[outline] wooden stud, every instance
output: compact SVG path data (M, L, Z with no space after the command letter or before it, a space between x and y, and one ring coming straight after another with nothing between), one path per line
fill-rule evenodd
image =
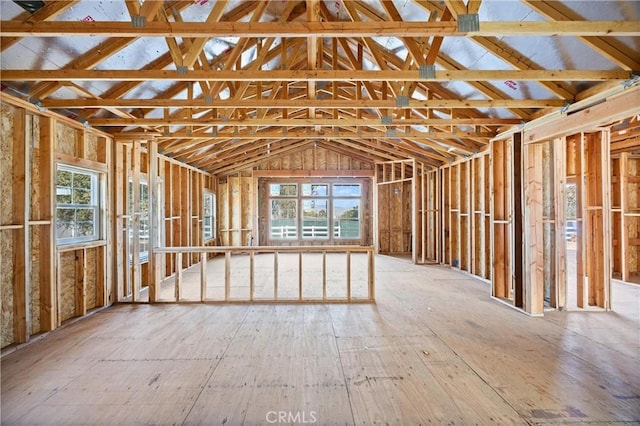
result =
M115 177L113 171L113 159L112 140L98 135L97 140L97 160L102 163L106 164L108 171L101 180L101 184L102 224L102 238L106 239L106 245L102 250L97 260L98 264L99 278L95 285L100 287L101 294L96 294L99 301L99 306L106 306L117 300L114 293L117 286L113 284L114 270L114 253L115 241L112 237L112 229L114 229L114 224L120 221L115 214L115 210L111 201L115 199L114 185Z
M250 298L249 296L250 301L254 301L255 291L255 266L254 253L252 250L250 253Z
M347 300L351 302L351 252L347 250L346 255L346 282Z
M206 299L207 279L207 265L208 261L207 257L207 253L202 252L200 258L200 299L203 303Z
M31 314L29 305L30 285L30 245L29 241L30 231L29 223L30 211L30 144L26 144L26 113L24 109L17 109L14 116L13 129L13 219L13 223L22 225L22 227L13 231L14 238L13 253L13 315L14 343L22 343L28 341L31 327Z
M148 271L147 282L148 286L149 302L153 303L157 301L159 294L157 287L161 282L160 260L161 256L156 256L154 250L155 248L160 246L160 225L159 221L160 215L158 211L159 188L158 181L158 147L156 141L150 140L147 142L148 180L148 214L149 226Z
M141 162L141 141L135 140L132 144L132 163L133 167L132 172L132 207L130 223L132 239L131 248L131 255L132 263L131 270L132 294L131 301L135 302L139 301L141 294L140 294L142 285L141 281L140 246L140 217L141 211L140 202ZM127 262L128 258L124 260Z
M301 300L303 299L303 269L302 252L301 252L299 253L298 254L298 299Z
M108 270L106 260L106 256L107 246L96 247L96 255L95 264L97 273L95 279L96 279L95 284L96 307L102 307L107 305L107 291L106 287L107 277L106 275Z
M418 164L413 158L410 164L412 168L411 187L411 245L412 259L414 263L418 263L418 244L423 238L422 236L423 228L421 228L419 233L418 212L419 207L418 203L419 179L417 165ZM408 164L403 162L403 178L406 178L405 168Z
M566 217L565 209L566 205L565 189L566 185L566 138L556 138L553 142L554 174L554 208L555 216L554 220L555 228L555 278L552 286L556 287L555 291L556 295L555 299L557 308L562 309L566 307L567 286L566 267L566 239L565 235Z
M524 227L526 248L525 252L524 281L524 309L532 315L539 315L543 314L544 290L544 284L543 267L544 263L543 246L543 219L542 202L543 192L542 188L543 182L543 173L542 160L543 143L528 145L524 157L524 166L526 177L524 188L524 195L527 208L524 212Z
M326 256L327 252L323 250L322 255L322 276L323 296L323 300L327 301L327 292L326 261Z
M367 254L368 258L368 296L371 301L375 301L375 258L373 252L369 251Z
M620 224L621 236L619 245L621 278L624 281L630 281L630 262L631 252L629 249L630 230L627 229L627 225L628 199L630 198L629 185L629 162L634 160L625 153L621 153L619 159L620 199ZM636 167L636 173L640 172ZM629 222L634 219L629 218Z
M421 163L419 166L420 172L420 230L421 228L420 237L420 253L421 257L420 262L424 264L426 260L428 239L431 238L432 232L427 232L427 219L426 202L427 192L426 187L427 175L425 165Z
M224 277L225 281L225 301L228 301L230 299L231 279L231 252L226 252L225 255L225 273Z
M273 267L274 273L274 300L278 300L278 251L275 251L274 254L274 269Z
M182 276L183 266L182 256L182 252L176 252L176 263L175 286L175 292L174 297L176 302L179 302L181 299L181 294L182 280L183 282Z
M584 134L580 133L576 142L576 150L577 158L575 166L576 182L576 199L577 247L576 255L577 259L576 271L577 273L576 283L577 287L576 296L576 304L578 308L584 308L585 296L585 262L584 255L586 248L586 231L587 221L584 213L586 202L586 196L585 173L586 166L585 159L585 141Z
M40 326L42 331L50 331L57 327L57 317L56 264L55 197L55 170L53 158L53 148L56 142L56 125L54 119L42 116L40 120L40 177L41 181L40 206L41 218L50 221L49 225L44 225L40 231Z
M56 301L56 318L57 322L56 327L59 327L62 323L62 306L59 295L63 294L62 293L62 268L60 267L61 263L61 253L58 251L56 251L56 276L55 283L56 289L55 287Z
M86 249L79 249L74 251L75 257L75 299L75 316L85 316L87 311L86 304L86 286L87 264L87 260Z

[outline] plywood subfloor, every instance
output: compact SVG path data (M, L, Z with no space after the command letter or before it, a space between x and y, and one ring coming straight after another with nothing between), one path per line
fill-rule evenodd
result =
M2 359L2 424L207 424L246 425L269 424L281 410L287 414L284 420L331 425L372 424L531 424L567 422L640 422L639 288L614 283L621 302L620 312L549 312L542 318L531 318L489 299L489 285L447 268L414 265L404 259L377 257L377 305L119 305L58 330Z

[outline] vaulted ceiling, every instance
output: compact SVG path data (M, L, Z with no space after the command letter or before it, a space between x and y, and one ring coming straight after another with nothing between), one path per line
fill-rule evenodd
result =
M144 132L158 141L160 152L213 173L231 173L251 166L267 157L315 144L369 161L415 158L433 167L481 151L498 132L571 104L608 87L636 78L632 71L640 70L640 1L599 1L409 0L255 1L57 0L53 1L0 1L1 87L37 104L114 134Z

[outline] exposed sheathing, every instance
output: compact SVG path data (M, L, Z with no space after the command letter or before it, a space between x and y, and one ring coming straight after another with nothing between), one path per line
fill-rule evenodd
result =
M56 132L57 130L57 139L56 152L69 155L74 157L76 153L76 130L73 129L60 123L57 123Z
M218 195L219 227L221 235L221 240L224 245L247 245L251 244L251 237L257 237L252 234L253 202L253 178L246 176L230 176L224 181L218 183Z
M227 205L230 209L228 214L230 219L230 244L235 246L238 245L242 245L241 236L242 221L241 210L240 212L242 198L240 180L238 177L229 177L227 181L230 186L229 202Z
M40 151L39 147L40 135L40 122L39 118L32 115L27 115L27 131L26 135L30 148L31 165L30 194L30 216L31 220L40 220L45 219L40 206L41 193L43 189L41 183ZM30 228L30 260L31 264L30 277L31 287L30 285L29 304L31 315L31 324L30 334L37 334L40 330L40 249L41 227L37 225Z
M325 170L329 168L327 164L327 151L326 149L318 148L314 148L315 154L315 165L314 169L321 170Z
M59 288L61 292L59 296L60 310L60 320L64 321L75 316L75 295L76 265L75 252L69 251L60 254L60 263L57 267L61 270Z
M0 204L0 224L6 225L12 223L13 199L13 150L12 146L13 134L13 126L15 109L7 105L1 104L0 109L1 120L0 135L0 171L0 190L3 200ZM13 235L15 231L9 230L2 230L0 234L0 295L2 303L1 312L1 346L3 347L13 343Z
M640 283L640 267L639 263L640 253L640 246L637 244L640 239L640 217L627 215L625 218L625 225L629 243L634 243L628 245L627 264L627 269L629 272L627 279L633 282ZM638 213L640 209L640 158L629 158L627 165L627 183L626 194L627 200L625 208L625 213Z
M1 346L3 347L9 344L13 343L13 265L12 261L13 245L12 235L13 231L0 231L0 279L2 303L2 320L1 335L2 341Z
M85 158L94 161L98 161L98 136L91 133L87 133L85 138L86 142L86 147Z
M401 234L402 242L402 252L407 253L412 252L412 212L413 208L412 201L412 183L410 182L402 182L402 230Z
M37 226L32 226L30 232L31 254L31 259L30 282L31 282L29 298L29 307L31 314L31 330L29 330L30 334L37 334L40 330L40 263L40 245L41 227Z
M284 154L264 161L256 166L256 170L373 170L373 163L369 163L355 159L347 155L319 147L313 147L307 149Z
M382 253L387 253L391 251L390 228L390 221L389 210L382 207L390 205L390 185L379 185L377 189L378 193L378 250Z
M229 209L224 206L229 206L229 198L230 190L227 189L229 183L228 179L225 181L219 182L218 187L218 192L217 196L218 202L218 220L219 222L218 227L220 231L220 237L222 245L229 245L229 233L228 231L230 223L229 216Z
M254 196L253 195L253 191L252 178L246 177L241 178L241 188L242 204L241 208L242 228L248 231L243 231L243 243L249 245L253 244L251 239L257 237L253 235L252 224Z
M411 181L405 181L386 184L379 184L377 188L378 192L378 248L381 253L393 253L398 254L411 252L412 248L411 231L412 233L412 198Z
M0 161L2 173L0 173L0 187L3 201L0 205L0 218L3 224L9 224L12 220L12 214L13 208L12 204L13 194L13 184L12 180L13 170L13 126L15 110L13 107L4 104L0 104L1 123L0 134Z
M97 261L97 252L98 248L92 248L86 250L86 263L87 267L86 272L86 305L87 309L91 309L96 307L96 278L98 273L101 272L101 268L98 268Z

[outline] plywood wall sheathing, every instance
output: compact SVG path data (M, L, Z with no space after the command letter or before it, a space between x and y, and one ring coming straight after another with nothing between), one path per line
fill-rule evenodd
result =
M624 234L623 245L624 255L623 280L637 284L640 283L640 158L636 155L628 155L625 168L622 173L624 185L623 189L624 199L623 203L624 227Z
M56 141L55 152L68 155L69 156L75 156L77 148L77 143L76 139L78 130L66 126L62 123L57 122L56 127L57 134Z
M624 215L622 214L623 196L626 193L622 191L623 171L624 169L626 172L627 153L624 152L619 154L611 159L611 212L612 234L611 247L612 269L612 278L623 279L623 260L625 256L625 251L623 251L623 231Z
M3 201L0 205L0 225L4 226L0 232L0 296L2 300L1 311L2 319L1 326L1 346L3 347L14 342L13 321L14 316L13 312L14 300L13 296L14 266L14 242L12 225L19 225L14 223L13 213L14 187L13 183L14 169L13 137L14 129L14 117L17 110L11 106L0 103L0 131L2 136L0 140L0 166L2 170L0 174L0 191L3 195Z

